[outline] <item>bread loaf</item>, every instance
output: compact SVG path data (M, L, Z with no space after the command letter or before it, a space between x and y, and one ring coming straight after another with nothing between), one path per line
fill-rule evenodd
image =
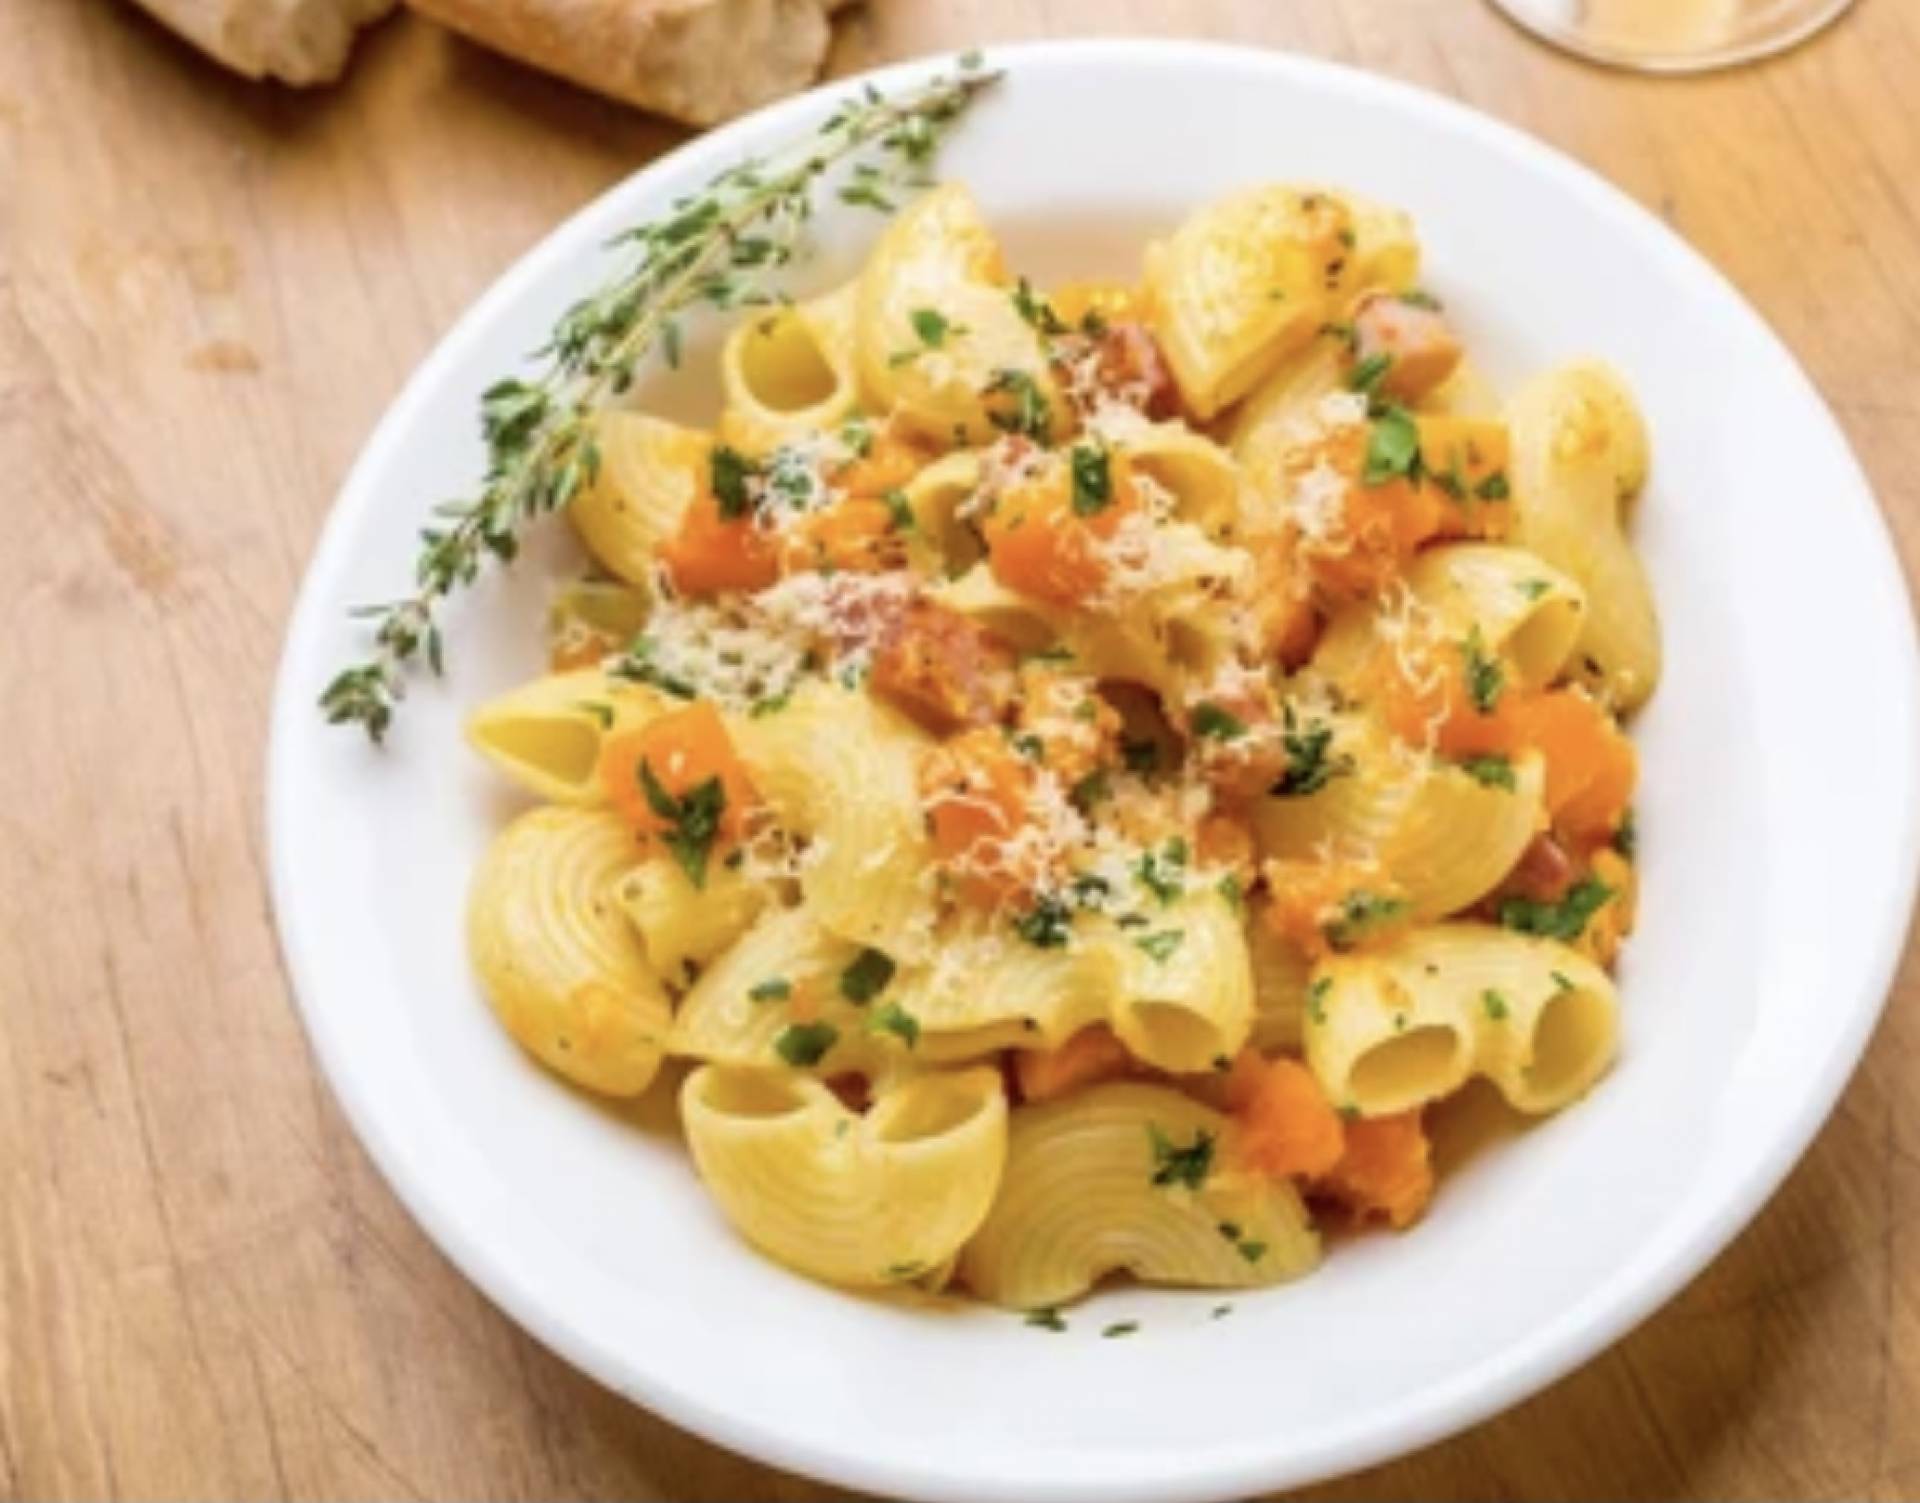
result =
M273 78L288 84L307 85L332 81L340 75L357 30L391 11L397 0L137 0L146 10L221 63L250 78Z
M487 46L605 94L693 125L710 125L812 84L822 67L831 36L827 16L840 0L410 0L413 8Z

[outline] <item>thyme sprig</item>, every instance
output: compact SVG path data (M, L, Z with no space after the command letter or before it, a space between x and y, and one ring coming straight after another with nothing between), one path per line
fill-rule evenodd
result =
M444 670L444 642L437 607L457 589L471 584L488 562L511 563L527 526L562 507L598 474L593 416L630 386L641 360L657 347L670 365L678 364L684 314L701 306L724 310L766 304L780 296L766 285L768 274L791 261L814 211L814 189L835 166L855 158L839 199L890 213L900 191L928 184L927 169L942 138L979 92L999 78L971 51L951 69L894 98L868 85L836 108L812 135L765 158L751 158L717 176L705 190L675 202L666 217L624 231L611 244L632 250L631 262L602 288L569 308L534 358L545 365L536 375L506 377L482 393L480 418L488 460L478 494L435 507L433 523L422 531L412 594L352 613L374 623L370 656L336 675L318 701L329 723L358 724L378 744L391 723L410 665L422 657L436 675Z

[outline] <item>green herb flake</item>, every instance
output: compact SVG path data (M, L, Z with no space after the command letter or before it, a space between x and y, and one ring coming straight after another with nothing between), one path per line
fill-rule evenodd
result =
M1458 765L1466 773L1482 786L1514 791L1517 786L1511 761L1506 756L1490 754L1461 759Z
M1490 988L1483 990L1481 996L1482 1005L1489 1019L1496 1022L1503 1021L1510 1016L1510 1007L1504 995L1496 989Z
M1066 332L1066 326L1047 299L1035 291L1026 277L1021 276L1011 296L1016 310L1024 321L1044 336L1057 336Z
M918 1020L897 1002L890 1000L874 1011L868 1021L869 1031L890 1033L901 1039L910 1050L916 1046L921 1034L921 1026Z
M1107 800L1112 795L1111 776L1105 768L1097 768L1075 782L1069 792L1069 800L1079 809L1084 812Z
M1147 1129L1153 1167L1150 1183L1157 1187L1183 1186L1197 1191L1204 1185L1211 1171L1214 1156L1215 1136L1203 1129L1197 1129L1193 1143L1178 1147L1157 1124L1149 1123Z
M1023 436L1043 445L1051 440L1051 410L1047 397L1031 374L1017 369L1003 368L994 372L983 390L983 396L1007 398L991 405L988 413L990 421L1002 431Z
M1223 1303L1212 1307L1208 1318L1215 1320L1220 1320L1232 1312L1234 1307L1230 1304Z
M1258 1263L1268 1250L1268 1246L1265 1242L1253 1239L1242 1239L1235 1242L1236 1251L1250 1264Z
M1362 480L1368 486L1378 486L1400 477L1417 479L1420 466L1420 439L1417 423L1411 414L1396 404L1387 404L1371 421Z
M811 1022L788 1025L774 1040L775 1052L788 1064L796 1068L807 1068L817 1065L838 1041L839 1033L835 1026L826 1022Z
M1071 933L1072 911L1060 899L1051 894L1043 894L1030 909L1014 917L1013 927L1017 935L1028 944L1041 949L1061 948L1067 944Z
M1167 838L1158 849L1144 853L1135 864L1134 871L1139 881L1164 905L1170 904L1185 891L1185 875L1189 857L1189 847L1183 836Z
M1393 362L1393 354L1382 351L1373 354L1358 362L1349 372L1345 380L1348 389L1371 397L1376 395Z
M896 972L895 962L881 950L869 947L864 949L841 973L839 987L842 996L857 1005L865 1005L887 987Z
M720 516L729 520L736 520L747 515L752 505L748 481L758 472L752 462L732 447L720 443L712 449L709 462L709 482Z
M1069 455L1072 509L1076 515L1083 517L1095 515L1107 508L1112 499L1110 455L1104 447L1096 443L1077 443L1071 449Z
M1055 1332L1063 1332L1068 1329L1066 1322L1056 1307L1046 1306L1027 1312L1023 1323L1028 1326Z
M1184 940L1184 930L1171 929L1159 931L1140 937L1134 941L1136 946L1158 963L1164 963Z
M1562 972L1558 970L1550 971L1550 976L1557 990L1563 992L1576 990L1575 983Z
M1531 578L1520 582L1517 587L1524 598L1530 601L1537 601L1550 592L1552 588L1550 581L1538 578Z
M1143 775L1156 771L1159 763L1159 746L1152 738L1127 738L1122 740L1121 747L1122 758L1129 771Z
M677 797L666 792L646 759L642 758L638 765L638 776L648 807L666 826L660 838L695 888L704 890L708 861L726 803L724 785L716 774Z
M1482 480L1475 490L1475 495L1483 501L1498 502L1507 500L1511 494L1510 484L1507 475L1500 471L1495 471Z
M1222 898L1236 914L1244 913L1245 899L1244 885L1237 873L1229 872L1221 877L1217 885L1217 890Z
M578 702L578 708L592 717L600 726L602 730L611 730L614 723L614 709L610 704L600 701L584 700Z
M910 1260L889 1265L885 1271L885 1275L889 1280L901 1282L908 1281L921 1277L928 1271L928 1266L924 1261Z
M965 331L951 324L945 316L934 308L920 307L910 311L909 320L919 341L926 349L940 349L950 334Z
M1523 933L1557 939L1569 943L1579 938L1592 918L1614 894L1612 888L1594 876L1582 877L1558 902L1545 902L1519 897L1502 899L1498 911L1499 922L1506 927Z
M1136 1333L1140 1328L1138 1322L1129 1320L1112 1323L1103 1328L1101 1334L1103 1338L1111 1339L1124 1337Z
M1282 749L1288 760L1280 778L1268 790L1276 797L1304 797L1319 792L1333 778L1350 774L1355 766L1350 756L1329 757L1335 733L1332 724L1320 719L1301 719L1290 702L1283 707Z
M1189 723L1191 731L1196 737L1223 742L1231 742L1245 735L1248 729L1245 722L1229 711L1210 701L1202 701L1192 711Z
M750 1000L757 1003L786 1000L790 998L793 990L790 981L782 976L773 976L752 985L747 994Z
M889 510L890 526L894 532L911 533L915 527L915 518L909 498L904 491L898 488L889 488L881 498Z
M1341 903L1338 917L1323 925L1322 930L1329 944L1340 950L1352 948L1369 935L1401 915L1408 907L1406 900L1373 893L1362 888L1347 894Z
M1432 294L1422 289L1414 288L1398 294L1397 300L1405 305L1430 311L1439 311L1443 308L1440 300Z
M1312 981L1307 990L1307 1012L1309 1020L1316 1026L1324 1026L1327 1020L1324 1003L1332 987L1331 978L1323 976Z
M1478 624L1470 630L1462 646L1466 684L1470 700L1481 715L1491 714L1505 686L1505 672L1498 658L1487 652Z

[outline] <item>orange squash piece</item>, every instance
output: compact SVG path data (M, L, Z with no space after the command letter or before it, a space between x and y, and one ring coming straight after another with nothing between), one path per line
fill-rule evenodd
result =
M635 729L610 737L602 748L597 774L611 804L646 844L667 833L687 834L686 825L663 814L648 793L647 777L667 800L679 802L717 778L723 798L712 827L711 854L716 855L741 839L747 814L758 795L716 709L700 700L660 716Z
M1418 1109L1390 1116L1354 1119L1344 1124L1345 1152L1316 1188L1349 1208L1359 1220L1382 1219L1397 1229L1411 1225L1422 1213L1431 1199L1434 1183L1430 1147Z
M1331 1173L1346 1153L1343 1124L1312 1071L1301 1061L1283 1056L1269 1059L1250 1049L1239 1054L1227 1079L1227 1102L1234 1127L1229 1140L1231 1154L1238 1163L1273 1177L1317 1178Z

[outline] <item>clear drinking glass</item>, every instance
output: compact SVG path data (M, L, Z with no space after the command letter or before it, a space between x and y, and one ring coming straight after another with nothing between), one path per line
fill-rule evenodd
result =
M1853 0L1490 0L1495 7L1523 27L1554 44L1598 62L1646 72L1690 72L1732 65L1780 51L1801 41L1842 14Z

